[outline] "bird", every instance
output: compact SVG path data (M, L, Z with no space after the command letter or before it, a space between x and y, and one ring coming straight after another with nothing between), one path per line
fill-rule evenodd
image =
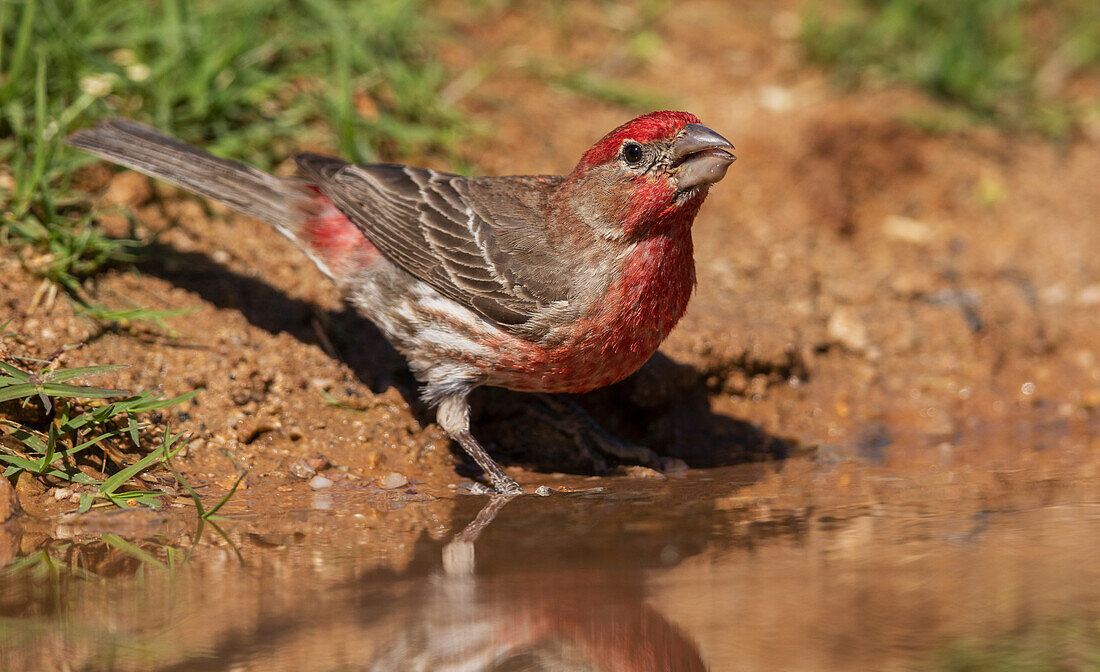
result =
M133 120L112 118L67 137L69 144L104 159L177 186L264 221L296 244L339 288L346 302L375 325L406 359L440 427L474 459L498 494L518 494L524 490L498 466L471 432L469 394L480 385L543 393L583 393L620 381L641 367L655 352L685 312L696 283L691 227L712 185L720 181L735 160L733 144L687 111L654 111L621 124L592 145L568 174L470 177L392 163L355 164L315 152L294 155L299 175L282 178L210 153Z

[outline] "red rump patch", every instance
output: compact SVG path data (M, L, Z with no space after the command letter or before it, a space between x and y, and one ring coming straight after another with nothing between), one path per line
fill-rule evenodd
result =
M360 229L338 210L329 198L318 189L312 186L307 188L311 194L302 228L303 241L316 256L320 258L335 276L340 277L353 268L366 265L378 258L380 254L376 247L364 236Z
M690 113L678 111L657 111L640 116L618 127L606 135L583 155L573 173L579 173L612 160L619 152L623 142L630 139L643 143L661 139L670 139L679 133L688 124L701 122L696 116Z

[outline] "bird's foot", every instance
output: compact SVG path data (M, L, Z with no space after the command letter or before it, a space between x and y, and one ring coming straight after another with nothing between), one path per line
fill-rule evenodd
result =
M522 487L514 480L501 472L498 475L490 474L490 480L494 490L493 494L505 496L513 496L522 494L526 494Z
M460 444L482 469L491 484L492 489L480 486L486 490L485 494L495 494L505 496L513 496L525 493L521 486L513 479L506 475L500 467L488 454L476 439L470 434L467 429L454 435Z
M469 494L478 495L488 495L494 497L509 498L528 493L512 479L508 478L500 484L487 485L476 481L469 484L466 488ZM536 494L544 494L541 490L548 489L543 486Z
M514 490L502 489L488 486L482 483L476 482L469 484L466 488L469 494L478 495L488 495L496 499L510 499L518 495L529 494L525 490L513 481L511 481L515 488ZM543 485L537 487L532 494L543 497L550 496L554 492L547 486Z

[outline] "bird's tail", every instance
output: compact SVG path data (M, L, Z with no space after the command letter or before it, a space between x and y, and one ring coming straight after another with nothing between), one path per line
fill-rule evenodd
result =
M303 198L301 190L292 180L285 180L237 162L220 158L138 122L124 119L102 121L96 128L80 131L68 137L68 142L74 146L105 159L222 203L237 211L270 223L283 233L292 237L297 218L295 205Z
M277 177L237 162L220 158L140 123L123 119L103 121L96 128L77 132L67 138L70 144L105 159L222 203L237 211L267 222L298 245L327 276L339 283L353 270L369 265L381 256L358 228L339 211L326 196L300 179Z

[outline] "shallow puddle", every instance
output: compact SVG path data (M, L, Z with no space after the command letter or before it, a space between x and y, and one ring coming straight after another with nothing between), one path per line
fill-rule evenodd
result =
M129 512L87 515L76 523L26 523L0 539L18 555L0 579L0 669L9 670L552 670L556 671L958 669L955 659L1035 641L1035 647L1076 647L1084 661L1098 653L1096 635L1100 604L1100 508L1093 483L1033 485L1038 496L995 508L928 489L889 501L788 507L742 494L778 466L690 472L668 481L613 479L569 484L596 489L506 501L479 496L430 497L400 493L385 499L350 490L285 498L276 510L249 514L247 497L215 527L207 523L197 544L195 519ZM823 479L826 467L807 465L810 480Z

